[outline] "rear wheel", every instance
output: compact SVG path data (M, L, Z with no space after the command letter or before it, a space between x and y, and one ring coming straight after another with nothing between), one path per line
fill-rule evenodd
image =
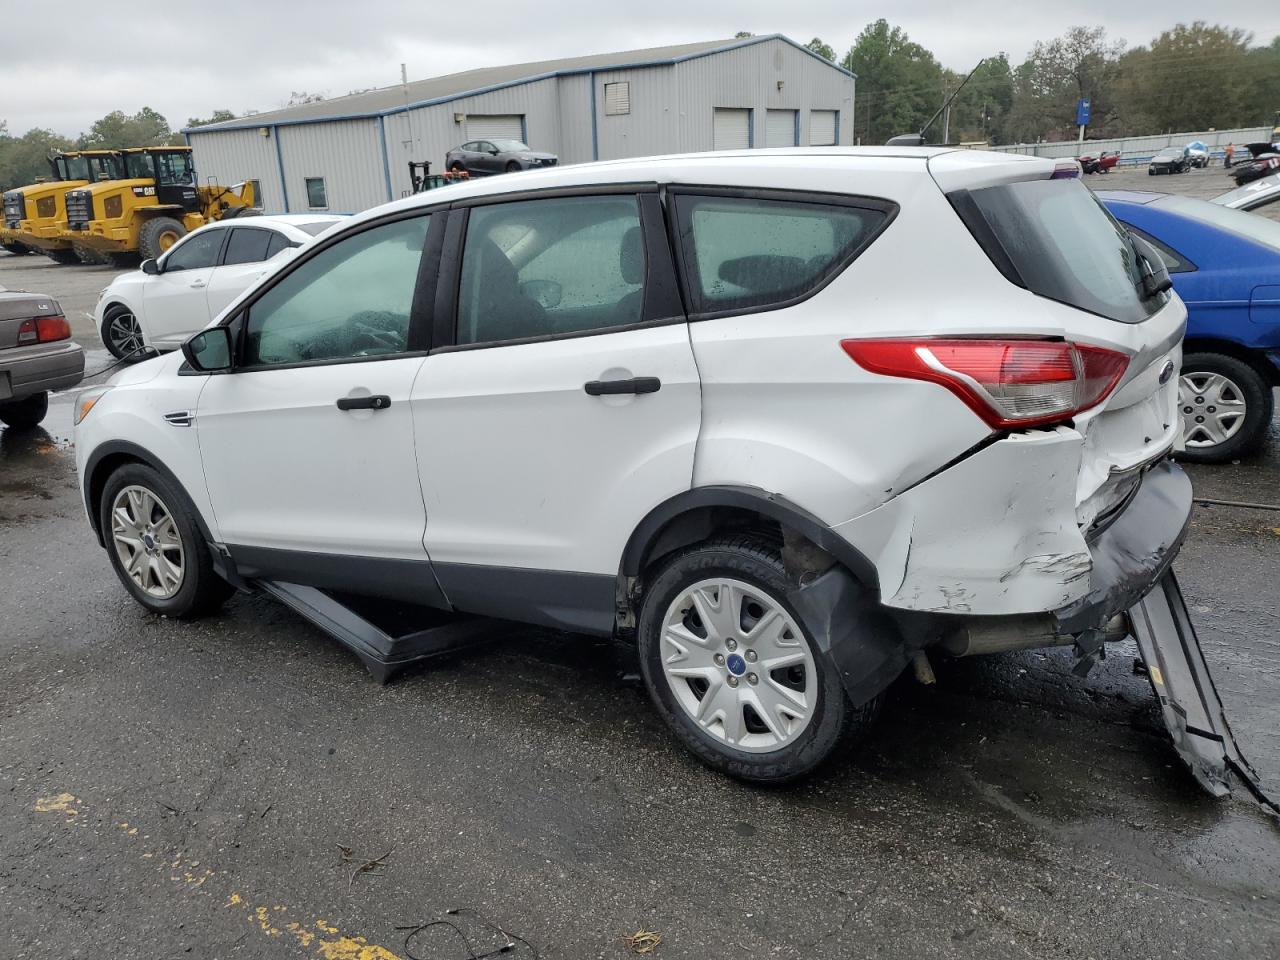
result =
M56 263L64 265L79 264L81 261L74 249L58 249L46 251L46 255Z
M135 315L130 308L122 304L114 304L104 311L104 317L100 331L102 341L112 355L120 359L136 354L138 359L141 359L140 349L144 346L144 337Z
M107 480L99 508L99 519L110 560L119 578L136 601L154 613L184 619L194 619L216 611L234 591L213 569L209 547L200 533L194 508L184 493L149 466L133 462L116 470Z
M33 429L44 419L48 409L48 392L42 392L17 401L11 401L0 404L0 421L12 430L20 431Z
M139 230L138 241L138 251L142 259L157 259L182 238L186 233L185 227L178 221L169 217L155 217L146 221Z
M78 244L73 244L73 251L80 262L89 265L104 265L111 262L108 254L99 252L89 247Z
M509 161L506 165L505 169L507 173L517 172L522 169L520 165L517 161Z
M806 775L829 757L849 731L868 726L876 713L876 701L855 709L848 701L835 670L830 667L786 600L788 584L778 550L766 541L743 536L700 545L665 563L652 581L641 607L638 635L643 676L659 713L680 739L706 765L736 778L759 783L785 782Z
M21 244L13 242L6 242L0 245L3 249L13 255L18 256L26 255L31 252L28 248Z
M1184 357L1179 388L1179 402L1183 420L1183 438L1186 448L1179 458L1192 462L1217 463L1231 460L1256 450L1263 442L1273 419L1274 403L1270 386L1254 368L1237 358L1217 353L1193 353Z
M454 161L449 166L449 170L455 173L461 173L465 171L464 165L459 161Z

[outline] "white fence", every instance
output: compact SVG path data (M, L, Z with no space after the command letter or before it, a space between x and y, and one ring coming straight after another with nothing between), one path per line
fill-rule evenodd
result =
M1222 158L1227 143L1234 143L1237 149L1237 156L1248 155L1242 148L1245 143L1271 140L1272 130L1266 127L1255 127L1210 131L1198 131L1160 135L1105 139L1087 139L1082 146L1074 140L998 146L988 148L995 151L1025 154L1052 158L1120 152L1122 164L1144 163L1163 148L1170 146L1181 146L1194 141L1205 142L1214 158Z

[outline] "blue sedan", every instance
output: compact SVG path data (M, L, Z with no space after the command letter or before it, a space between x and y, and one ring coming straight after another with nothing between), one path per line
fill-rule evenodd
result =
M1189 310L1180 388L1187 461L1224 462L1251 452L1264 442L1273 417L1273 387L1280 385L1280 222L1205 201L1150 192L1107 191L1097 193L1112 215L1157 249L1165 260L1175 289Z

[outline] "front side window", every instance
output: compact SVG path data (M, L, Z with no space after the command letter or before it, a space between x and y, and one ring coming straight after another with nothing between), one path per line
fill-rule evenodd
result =
M319 252L271 287L249 308L244 361L248 366L285 364L399 354L406 349L411 308L429 217L422 216L376 226L349 237Z
M641 320L646 263L637 197L633 196L597 196L524 201L474 208L470 213L463 255L459 295L457 338L458 344L482 343L570 333L636 323Z
M156 173L154 159L150 153L130 153L125 155L126 174L129 179L155 179Z
M194 170L189 152L169 152L156 155L156 162L157 182L162 185L188 185L194 182Z
M305 182L309 208L322 209L327 208L327 192L324 178L306 178Z
M887 209L774 199L680 195L676 201L680 227L680 238L695 314L781 306L816 290L869 242L887 219Z
M272 237L280 236L273 231L251 228L235 228L231 232L223 262L226 265L260 262L268 258Z
M205 268L214 266L225 235L221 228L194 233L171 251L164 259L163 267L165 272Z
M89 163L87 157L79 156L77 157L61 157L56 161L59 165L60 180L90 180Z

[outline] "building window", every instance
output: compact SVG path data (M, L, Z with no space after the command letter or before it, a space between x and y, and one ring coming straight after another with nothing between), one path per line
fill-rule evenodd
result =
M260 180L255 179L251 179L247 182L251 185L253 197L252 209L264 209L264 199Z
M629 115L630 111L629 81L604 83L605 116Z
M306 178L305 182L309 209L328 209L325 180L321 177L314 178Z

